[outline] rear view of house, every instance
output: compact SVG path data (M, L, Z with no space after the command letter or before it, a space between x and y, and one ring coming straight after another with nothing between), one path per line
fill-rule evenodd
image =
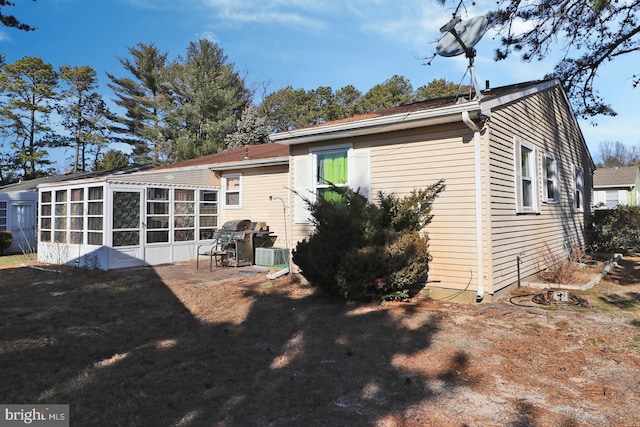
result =
M542 253L547 250L562 252L564 242L582 243L589 206L592 173L595 167L560 82L552 79L487 90L479 98L446 97L274 135L271 140L291 146L290 186L313 201L333 178L341 185L349 185L374 201L378 191L402 196L443 179L445 188L435 201L432 222L427 228L432 258L426 287L431 297L473 301L488 300L518 282L518 271L521 276L532 275L544 267ZM292 244L307 237L313 230L304 200L295 196L292 200Z

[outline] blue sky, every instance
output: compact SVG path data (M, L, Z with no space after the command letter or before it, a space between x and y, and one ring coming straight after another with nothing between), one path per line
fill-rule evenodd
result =
M26 56L37 56L57 67L67 64L74 66L91 65L97 72L105 100L112 98L105 72L127 76L117 58L127 56L127 48L140 43L153 43L171 59L185 54L189 42L204 38L214 41L222 48L237 71L246 76L248 84L259 92L264 86L270 92L288 85L308 90L327 85L336 90L350 83L363 92L397 74L406 76L416 88L438 78L469 84L465 57L446 58L438 57L429 66L421 59L434 53L440 27L451 19L452 9L440 6L435 0L51 0L15 0L17 6L4 9L38 29L32 33L0 27L0 48L9 63ZM606 65L601 71L598 86L601 94L620 114L615 118L599 118L596 128L581 119L580 124L593 156L597 160L601 141L619 141L629 146L640 144L636 103L640 90L632 90L631 77L639 62L637 56ZM481 88L488 79L493 87L543 78L555 65L553 58L541 62L525 63L516 57L496 63L492 56L497 43L490 32L477 44L476 75ZM479 0L464 11L463 19L483 14L495 1ZM70 150L53 156L62 160L73 155Z

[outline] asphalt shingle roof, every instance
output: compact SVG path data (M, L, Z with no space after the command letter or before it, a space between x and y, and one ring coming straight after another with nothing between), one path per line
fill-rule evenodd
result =
M602 168L596 169L593 179L593 183L594 187L631 187L635 185L636 179L639 169L635 166L628 166L630 167Z

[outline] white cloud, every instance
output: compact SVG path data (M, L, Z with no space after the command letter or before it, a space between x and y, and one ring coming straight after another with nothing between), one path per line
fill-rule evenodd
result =
M241 2L234 0L202 0L202 6L211 10L219 17L230 23L251 23L278 24L316 30L322 29L327 26L321 19L317 18L318 12L322 11L323 2L304 0L294 0L290 1L280 0L263 1L255 0L245 0Z
M210 42L218 44L219 42L219 38L213 32L205 30L198 34L196 34L196 38L199 40L203 40L202 39L210 41Z

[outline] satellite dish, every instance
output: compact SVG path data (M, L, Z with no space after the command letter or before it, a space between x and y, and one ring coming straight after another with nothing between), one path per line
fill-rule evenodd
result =
M451 57L460 55L464 53L473 55L472 49L480 40L486 31L487 27L487 18L483 16L479 16L463 21L459 17L455 17L447 24L440 29L441 32L447 32L447 34L441 38L436 47L436 53L441 56L446 57Z
M460 55L464 53L469 60L469 67L472 84L475 90L475 98L480 99L481 97L475 76L473 63L476 52L474 47L480 40L486 31L488 23L487 18L483 16L475 17L464 21L455 15L447 24L440 28L440 32L447 32L439 41L436 47L436 54L445 57L452 57Z

